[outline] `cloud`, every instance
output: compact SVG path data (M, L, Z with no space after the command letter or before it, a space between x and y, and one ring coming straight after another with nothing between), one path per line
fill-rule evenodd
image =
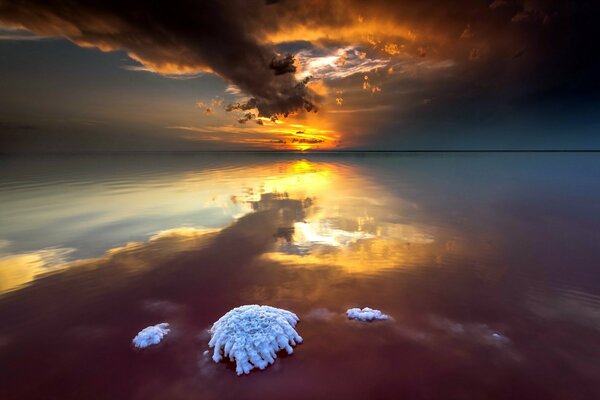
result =
M215 113L217 109L221 107L224 101L222 98L216 97L209 101L210 102L198 101L196 103L196 107L201 110L207 115L211 115Z
M244 114L244 116L238 119L238 123L243 124L257 117L256 116L256 115L250 112Z
M347 114L366 113L385 112L393 110L393 106L389 105L380 105L382 106L377 106L361 108L344 109L334 110L329 110L328 113L333 114Z
M125 50L129 56L149 70L170 76L194 74L212 72L253 98L261 116L286 115L305 109L314 109L312 91L294 77L295 67L291 55L279 59L276 49L270 44L258 41L254 34L255 27L248 16L258 14L266 5L254 1L206 2L179 0L164 7L137 0L125 2L88 2L81 0L61 0L50 2L39 0L31 0L22 2L0 1L0 22L10 26L26 29L40 36L65 37L77 44L86 47L95 47L103 51Z
M219 141L238 144L263 146L276 144L281 145L285 148L295 149L301 146L317 147L332 146L338 142L339 138L336 132L329 130L316 128L278 120L274 122L263 117L249 116L242 116L243 121L237 124L218 126L169 126L165 128L186 132L186 136L189 140L214 142ZM253 121L257 124L247 124L248 121Z
M46 39L44 37L38 36L31 33L25 30L4 28L0 27L0 41L34 41Z
M395 43L386 43L383 50L388 54L393 56L401 53L400 48L402 48Z
M302 68L299 74L300 78L310 76L316 79L333 80L346 78L356 74L363 74L379 68L384 68L389 65L390 60L381 58L368 58L365 53L361 51L355 46L350 46L346 47L329 49L306 49L301 51L296 54L297 59ZM343 63L338 61L343 59Z
M296 69L294 56L290 54L285 55L287 56L281 57L275 56L271 61L269 66L275 73L275 75L280 75L288 73L295 73Z
M244 102L233 103L229 104L226 108L226 111L229 112L237 110L242 111L246 111L254 109L258 107L258 103L257 103L256 99L250 99Z
M241 94L241 89L235 85L231 84L230 84L226 87L225 91L226 93L234 95L238 95Z
M323 139L309 138L292 138L290 142L292 143L305 144L314 144L323 143L324 141Z
M306 86L311 78L307 77L291 86L279 89L279 92L270 97L263 97L261 98L253 97L243 102L229 104L226 108L227 112L236 111L242 111L257 110L257 116L276 119L281 116L287 117L291 114L300 111L317 112L316 100L320 97Z
M184 80L195 79L205 74L203 73L189 73L191 74L177 73L173 74L163 73L162 76L172 79L179 80ZM141 72L156 73L152 68L142 65L126 65L122 67L122 68L128 71L137 72Z

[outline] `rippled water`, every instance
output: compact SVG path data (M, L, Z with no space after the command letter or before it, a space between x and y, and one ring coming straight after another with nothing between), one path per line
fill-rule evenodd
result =
M209 154L30 157L0 158L0 391L2 398L110 399L383 398L434 399L600 399L600 154L506 154L472 153L315 155L233 154ZM281 356L272 367L238 378L231 363L214 364L204 353L208 343L207 328L230 308L255 302L292 310L302 319L297 328L304 340L291 356ZM161 345L141 351L132 349L131 340L140 329L166 320L174 330ZM357 306L379 308L394 319L369 324L346 320L345 309Z

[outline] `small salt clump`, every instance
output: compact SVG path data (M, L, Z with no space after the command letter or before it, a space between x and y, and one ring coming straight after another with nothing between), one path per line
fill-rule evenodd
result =
M159 343L166 335L170 333L170 327L168 323L161 323L156 325L145 328L136 335L132 342L136 348L145 348Z
M385 320L391 319L388 315L384 314L379 310L375 310L368 307L362 309L358 308L354 308L348 309L346 313L349 319L352 319L362 321Z
M238 375L247 374L255 367L262 369L275 362L277 352L284 349L289 354L293 353L292 346L302 342L302 338L298 334L294 328L299 319L295 314L289 311L268 306L252 305L245 305L231 310L214 323L210 330L211 336L209 347L214 348L213 361L218 362L225 357L236 362L236 371Z

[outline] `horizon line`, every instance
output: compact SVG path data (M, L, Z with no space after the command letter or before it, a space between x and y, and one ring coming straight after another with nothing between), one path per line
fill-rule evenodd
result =
M196 153L223 153L256 154L262 153L273 154L345 154L368 153L599 153L600 149L447 149L449 150L437 149L427 150L423 149L401 150L380 150L376 149L374 150L271 150L99 150L89 151L85 150L79 151L43 151L21 152L0 152L0 156L17 156L40 155L76 155L141 154L178 154L185 153L189 154Z

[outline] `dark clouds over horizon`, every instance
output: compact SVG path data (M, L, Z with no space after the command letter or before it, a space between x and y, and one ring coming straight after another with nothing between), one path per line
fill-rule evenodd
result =
M597 136L600 80L596 75L600 64L596 49L598 7L594 1L432 1L295 1L174 1L160 5L138 1L118 2L70 0L0 1L0 56L0 141L3 151L80 150L299 148L295 144L319 144L311 148L417 149L496 148L600 148L600 140ZM63 44L65 38L81 47L97 48L109 54L89 54L89 50Z

